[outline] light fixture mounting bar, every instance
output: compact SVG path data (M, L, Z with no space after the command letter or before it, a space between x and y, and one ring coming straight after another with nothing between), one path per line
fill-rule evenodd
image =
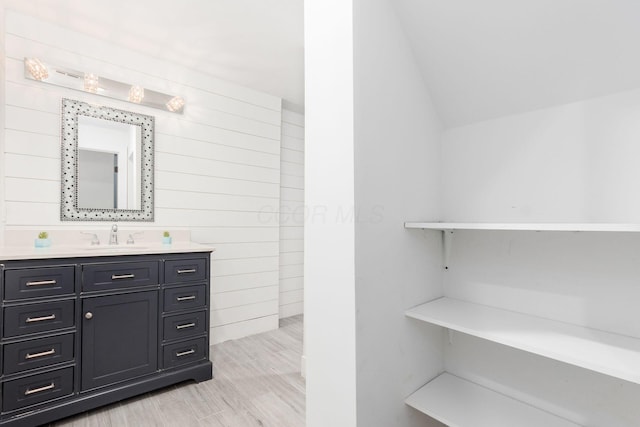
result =
M136 84L130 84L106 78L92 71L79 71L47 63L36 58L24 58L24 76L29 79L54 85L120 100L158 109L172 113L183 114L185 102L181 96L167 94L148 89Z

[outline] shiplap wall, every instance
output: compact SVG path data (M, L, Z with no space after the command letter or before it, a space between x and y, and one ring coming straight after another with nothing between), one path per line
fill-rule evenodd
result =
M0 29L0 113L0 165L4 165L5 139L4 131L2 123L3 123L5 115L5 73L6 65L5 42L5 31ZM4 173L0 172L0 242L4 242L5 199L4 194ZM4 26L5 20L5 10L2 1L0 1L0 21Z
M277 328L279 313L279 221L277 215L264 215L264 206L279 207L280 177L281 99L228 83L189 69L153 58L11 11L6 11L5 41L6 55L5 104L5 149L2 175L5 181L4 212L4 229L15 229L41 227L49 229L68 228L82 229L88 224L59 221L60 175L60 104L62 96L156 116L155 193L156 219L154 223L138 223L136 228L189 228L193 241L214 245L217 249L212 258L212 339L217 342ZM151 89L184 96L187 103L183 116L27 80L23 76L23 58L32 56L59 65L93 72L113 79L144 86Z
M303 283L304 265L303 261L304 249L304 214L305 210L304 197L304 116L284 109L282 113L281 162L281 170L280 181L281 185L280 208L280 269L279 278L280 282L279 311L280 318L287 317L303 313Z

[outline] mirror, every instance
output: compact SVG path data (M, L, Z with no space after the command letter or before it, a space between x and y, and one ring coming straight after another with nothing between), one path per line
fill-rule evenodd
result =
M62 181L61 220L153 221L153 159L154 117L106 107L102 107L75 100L63 99L62 108Z
M141 180L141 168L139 164L142 132L139 126L80 115L78 119L77 164L77 204L79 208L112 209L122 209L139 210L141 205L141 189L138 185Z

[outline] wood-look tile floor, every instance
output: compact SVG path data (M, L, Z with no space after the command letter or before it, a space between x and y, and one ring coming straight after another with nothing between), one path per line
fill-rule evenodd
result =
M233 341L226 342L212 346L211 353L214 369L214 379L200 383L189 382L176 385L59 421L49 426L82 427L90 426L137 427L157 426L176 427L303 427L305 423L305 383L300 373L302 349L303 319L301 315L281 320L279 329Z

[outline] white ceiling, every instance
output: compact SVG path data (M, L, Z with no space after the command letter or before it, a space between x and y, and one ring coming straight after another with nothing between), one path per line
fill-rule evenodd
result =
M388 0L396 6L437 109L446 127L456 126L640 87L640 0ZM304 104L303 0L4 0L8 7L154 56L202 70L214 76L281 97L290 106L301 111Z
M391 0L395 5L411 42L425 81L445 126L457 126L488 119L566 103L640 87L640 0Z
M195 68L219 78L281 97L289 108L302 111L304 99L303 0L39 0L4 0L7 7L74 30L143 52L149 55Z

